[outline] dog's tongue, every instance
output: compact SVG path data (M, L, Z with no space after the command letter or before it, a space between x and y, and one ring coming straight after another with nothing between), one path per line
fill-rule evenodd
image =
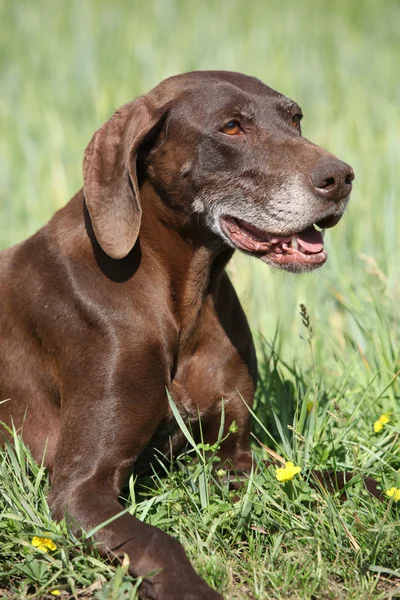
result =
M300 233L295 236L297 240L299 245L305 250L311 253L316 253L320 252L323 248L323 238L321 232L317 231L314 227L309 227L308 229Z

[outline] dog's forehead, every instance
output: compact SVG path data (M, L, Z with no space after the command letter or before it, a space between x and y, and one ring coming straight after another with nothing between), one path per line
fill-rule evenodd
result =
M244 113L256 115L280 112L288 112L299 106L294 101L279 93L256 78L239 73L222 71L200 71L173 77L161 83L156 90L162 93L175 94L176 100L172 112L176 114L182 114L203 118L207 115L218 114L222 111L232 111L239 112L242 108Z

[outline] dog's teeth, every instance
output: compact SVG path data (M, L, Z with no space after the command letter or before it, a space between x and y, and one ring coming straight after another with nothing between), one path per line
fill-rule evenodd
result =
M293 236L290 243L291 248L298 250L299 249L298 244L297 238L294 236Z
M321 228L315 223L313 223L313 227L319 232L322 232L323 231L322 228Z

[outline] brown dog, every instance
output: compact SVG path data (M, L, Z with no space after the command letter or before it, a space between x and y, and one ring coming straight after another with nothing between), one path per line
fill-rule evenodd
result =
M38 461L44 456L52 478L51 503L56 519L68 515L87 530L122 511L117 497L134 464L150 449L182 448L184 440L171 413L165 389L170 391L184 419L196 418L200 410L205 441L215 442L220 424L221 401L224 397L226 429L235 420L239 429L222 444L221 458L244 472L252 466L249 445L249 414L237 392L251 405L257 378L255 352L245 316L224 269L236 248L273 266L296 272L312 270L327 261L322 236L313 226L330 227L336 224L346 208L354 177L352 168L301 136L299 106L255 79L233 72L193 72L168 79L147 94L121 108L93 137L83 157L84 188L32 238L0 254L0 399L11 398L0 406L0 419L23 428L23 437ZM97 533L102 552L127 552L133 574L141 577L160 569L142 585L142 595L161 600L201 600L221 598L196 575L180 543L162 532L126 513Z

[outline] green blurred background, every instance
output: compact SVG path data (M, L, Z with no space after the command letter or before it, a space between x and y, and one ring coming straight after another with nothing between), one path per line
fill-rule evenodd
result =
M0 223L0 248L16 243L36 230L82 186L81 163L83 152L93 132L120 106L172 74L198 69L230 69L257 76L272 87L298 101L304 110L303 135L332 151L355 168L356 180L352 199L342 223L326 235L329 260L323 269L310 275L294 276L270 271L264 264L238 255L229 268L254 330L271 339L279 325L283 356L300 356L305 343L300 338L299 302L305 303L314 323L317 349L325 355L328 369L330 354L344 351L348 335L364 354L374 339L374 328L397 326L397 308L400 299L399 260L400 243L396 228L399 220L400 120L400 3L395 1L347 0L316 1L188 0L114 0L27 1L3 0L0 4Z

